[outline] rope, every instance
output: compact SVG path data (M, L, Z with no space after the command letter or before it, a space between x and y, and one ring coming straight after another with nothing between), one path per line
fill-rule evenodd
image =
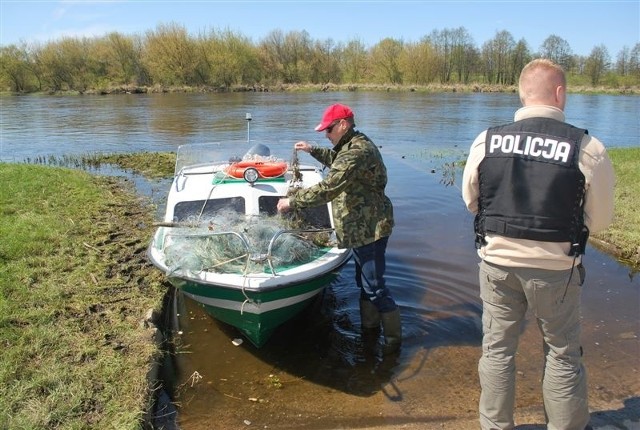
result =
M215 268L235 261L248 256L250 254L246 254L239 256L219 263L207 268L206 270L208 271ZM245 268L245 272L244 276L246 276L246 270Z
M243 277L243 283L241 291L245 299L241 305L240 314L243 315L244 308L245 304L250 303L252 303L258 305L253 300L249 298L245 291L247 279L248 265L248 263L245 267ZM248 258L248 254L244 254L247 256Z
M216 184L214 184L211 188L209 193L203 204L203 205L197 217L196 223L199 223L205 208L212 194L214 189L216 188Z

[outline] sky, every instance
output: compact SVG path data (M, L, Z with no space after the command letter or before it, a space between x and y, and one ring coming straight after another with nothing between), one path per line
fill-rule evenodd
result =
M640 41L640 0L578 1L574 0L556 1L545 0L533 1L516 0L506 1L402 1L355 1L351 0L297 1L235 1L191 0L158 1L144 0L116 1L71 0L59 1L23 0L0 0L0 45L54 41L66 37L100 37L114 31L126 35L143 35L163 24L179 24L193 35L217 31L230 30L258 43L275 29L283 32L306 31L314 42L331 39L337 43L358 40L370 47L387 37L406 42L418 42L433 31L464 27L470 34L477 49L501 31L508 31L516 42L524 38L532 52L537 52L547 36L555 35L567 41L574 54L588 56L595 46L605 45L613 61L624 46L631 48Z

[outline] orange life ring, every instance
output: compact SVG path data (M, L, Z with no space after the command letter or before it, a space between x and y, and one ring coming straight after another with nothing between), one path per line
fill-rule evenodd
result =
M287 162L272 162L250 161L240 161L232 164L225 169L226 174L234 178L242 179L245 170L250 167L254 168L258 171L260 178L274 178L282 176L287 170L288 166Z

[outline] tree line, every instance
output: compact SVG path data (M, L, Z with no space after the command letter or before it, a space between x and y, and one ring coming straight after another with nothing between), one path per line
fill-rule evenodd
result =
M640 43L622 49L613 61L605 45L594 46L588 56L575 55L567 41L554 34L547 37L537 51L533 51L524 38L518 41L506 30L496 32L494 37L477 47L470 34L465 28L434 30L416 43L387 37L368 48L358 38L339 43L332 39L313 40L306 31L283 32L275 29L256 44L239 32L228 30L212 30L191 36L182 24L161 24L142 35L124 35L115 31L100 37L87 38L67 37L45 43L23 43L0 47L0 90L20 93L39 92L106 90L117 86L206 87L230 91L234 86L263 87L284 84L371 84L394 85L467 84L515 85L523 66L533 58L542 57L551 59L564 66L572 84L618 88L634 87L640 85Z

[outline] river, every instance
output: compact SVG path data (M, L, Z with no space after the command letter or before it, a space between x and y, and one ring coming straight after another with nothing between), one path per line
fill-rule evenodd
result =
M198 306L186 299L180 301L176 312L181 326L173 368L166 381L175 388L180 429L224 428L315 429L380 427L451 428L475 428L478 396L477 365L481 340L481 307L477 284L477 259L473 242L472 215L466 212L459 190L460 169L452 164L465 158L471 142L482 129L511 120L519 102L516 93L469 93L347 92L343 93L269 93L116 95L104 96L26 96L1 98L0 161L19 162L52 156L74 156L100 152L174 151L183 143L245 138L293 142L303 139L329 145L323 134L312 131L327 104L343 102L355 109L357 127L371 137L383 153L389 174L388 194L395 205L396 227L388 245L388 282L401 308L404 339L402 353L391 361L366 354L359 336L357 294L351 261L317 303L297 319L282 327L263 349L257 350L246 342L238 348L230 342L239 334L205 315ZM640 391L640 279L627 266L590 246L584 259L588 274L582 297L583 337L593 419L630 409L639 421ZM567 121L587 129L609 147L640 146L640 96L568 95ZM518 359L518 413L540 418L541 340L532 319L523 332ZM166 180L144 185L160 206L166 193Z

